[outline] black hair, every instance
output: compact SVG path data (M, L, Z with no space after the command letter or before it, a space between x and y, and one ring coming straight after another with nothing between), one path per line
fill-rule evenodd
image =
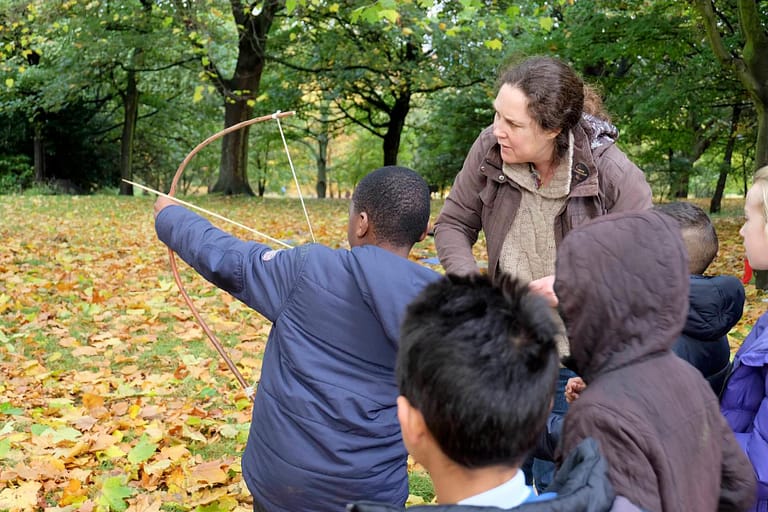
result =
M710 218L705 211L696 205L688 202L673 202L656 205L652 208L667 215L676 220L681 229L682 236L688 253L689 269L690 274L703 274L717 255L719 247L718 237Z
M528 100L528 113L543 129L548 131L561 130L555 138L555 150L554 159L559 162L567 152L569 145L569 133L580 121L585 106L585 84L573 69L566 63L556 58L544 56L534 56L501 73L499 86L508 85L518 88L523 92ZM594 91L589 89L589 105L596 104Z
M445 454L453 461L467 468L520 464L544 427L553 397L558 371L556 340L559 330L553 311L542 297L529 290L527 284L503 273L495 284L485 275L465 276L446 275L430 285L409 305L402 325L396 372L400 392L423 416L428 429Z
M385 241L397 247L410 247L421 239L428 226L430 213L430 197L429 186L421 176L411 169L398 166L386 166L375 170L364 177L356 187L352 199L354 211L358 213L367 212L374 234L379 241Z

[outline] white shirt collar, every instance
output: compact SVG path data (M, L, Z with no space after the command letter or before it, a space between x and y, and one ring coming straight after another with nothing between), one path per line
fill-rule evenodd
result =
M502 484L496 487L465 499L458 502L459 505L495 507L503 509L510 509L515 507L526 501L529 497L532 491L531 487L526 486L523 472L518 470L514 477Z

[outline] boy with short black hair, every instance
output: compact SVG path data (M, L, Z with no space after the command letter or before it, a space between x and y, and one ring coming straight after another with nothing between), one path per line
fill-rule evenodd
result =
M254 402L250 431L242 462L244 480L253 495L255 511L339 511L350 501L367 497L402 506L408 497L407 454L401 440L396 408L397 389L394 372L400 325L407 303L439 274L407 259L411 247L425 237L431 208L428 184L413 170L389 165L364 176L356 188L350 205L348 235L351 250L333 250L316 243L278 252L261 243L243 241L214 227L205 219L162 197L155 202L157 236L207 279L266 317L273 324L264 355L261 377Z
M430 472L440 507L411 507L407 510L480 510L488 510L598 512L610 510L614 502L614 494L605 474L605 464L592 440L585 441L568 460L550 488L554 491L538 497L526 484L520 467L544 426L552 402L559 366L555 340L559 330L553 311L542 297L529 290L527 284L503 273L496 285L485 275L447 276L428 286L408 308L402 327L396 374L401 395L398 399L398 414L405 444L412 456ZM350 506L348 510L358 512L391 511L399 508L363 501Z
M741 318L745 299L744 287L739 279L733 276L707 276L703 275L718 253L719 244L715 228L706 212L694 204L687 202L673 202L658 205L653 208L675 219L680 227L682 236L687 252L690 277L689 310L682 333L672 347L673 352L697 368L709 383L715 393L719 396L730 366L730 346L727 334Z

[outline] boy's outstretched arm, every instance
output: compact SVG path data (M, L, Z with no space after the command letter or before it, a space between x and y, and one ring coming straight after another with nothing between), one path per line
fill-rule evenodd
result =
M292 250L274 251L269 246L251 241L244 241L215 227L206 219L174 203L172 199L160 197L155 204L155 226L158 238L207 280L273 321L290 293L303 263L304 251L300 248Z

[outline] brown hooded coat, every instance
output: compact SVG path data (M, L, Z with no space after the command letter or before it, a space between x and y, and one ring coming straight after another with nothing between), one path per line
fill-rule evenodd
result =
M559 453L567 453L586 437L596 438L609 464L609 478L618 493L647 511L690 511L745 510L755 499L755 480L750 465L719 410L718 399L696 369L669 351L682 329L687 314L689 280L687 258L680 232L674 221L655 211L609 214L570 232L558 249L555 289L568 333L573 366L588 386L570 408L565 419Z

